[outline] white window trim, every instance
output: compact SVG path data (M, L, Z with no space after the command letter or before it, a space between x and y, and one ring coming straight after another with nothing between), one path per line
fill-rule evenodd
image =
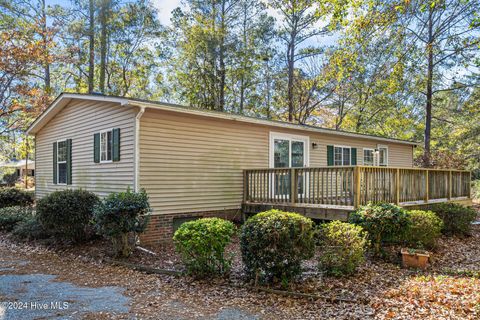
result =
M103 133L111 132L112 142L112 148L113 146L113 129L115 128L111 128L109 129L105 129L100 131L99 134L99 152L100 164L105 163L112 163L113 161L113 149L112 152L112 159L110 160L102 160L102 142L101 144L102 139L101 138ZM108 152L107 150L107 154L108 156ZM108 143L107 144L108 146Z
M363 148L362 159L362 164L366 166L375 166L375 148ZM373 155L373 163L371 164L365 164L365 151L367 150L372 151ZM358 158L357 161L358 163Z
M269 167L274 169L274 140L276 139L289 140L289 148L290 152L289 157L289 167L291 167L291 145L292 141L299 141L304 142L304 167L309 167L310 149L310 137L308 136L297 135L284 133L274 132L270 132L269 156Z
M333 154L333 165L336 166L352 166L352 150L351 152L352 147L351 146L341 145L334 145ZM350 164L348 165L344 165L343 162L343 149L342 152L342 164L340 165L336 165L335 162L335 148L346 148L350 149ZM358 154L357 157L358 159Z
M379 145L381 144L377 145L377 148L379 152L378 155L378 166L384 166L388 167L389 165L389 149L387 145ZM381 164L380 161L380 149L382 148L386 149L386 157L385 155L386 164Z
M56 147L57 151L56 154L57 158L56 160L57 164L56 167L57 173L56 171L57 181L57 185L67 185L67 182L63 183L60 183L59 180L59 164L67 163L67 161L60 161L58 160L59 154L59 145L58 147L59 142L65 142L65 146L67 143L67 139L65 138L66 139L57 140L56 143ZM68 180L67 178L66 180Z

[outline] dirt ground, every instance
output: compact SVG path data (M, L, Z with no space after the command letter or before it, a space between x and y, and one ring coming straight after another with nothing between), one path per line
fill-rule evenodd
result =
M307 262L305 276L289 289L291 290L351 300L351 302L329 302L323 299L313 300L260 292L245 286L239 257L235 258L234 269L230 278L206 281L198 281L182 276L150 275L123 267L111 265L107 260L108 243L100 241L74 248L47 248L41 245L16 243L4 235L0 235L0 276L29 275L53 275L49 282L56 282L80 288L115 289L116 294L124 298L123 304L93 311L73 307L76 301L71 301L73 314L63 313L58 318L115 319L340 319L480 319L480 225L474 225L472 236L464 239L454 238L442 238L434 255L435 259L429 270L421 272L399 268L399 264L368 260L353 277L343 278L323 277L314 271L314 261ZM157 256L138 251L129 261L170 269L181 269L181 264L172 247L156 248ZM16 298L2 293L0 285L0 301ZM5 319L17 319L7 311ZM239 249L235 243L229 250L233 252ZM22 319L26 319L29 311L25 310Z

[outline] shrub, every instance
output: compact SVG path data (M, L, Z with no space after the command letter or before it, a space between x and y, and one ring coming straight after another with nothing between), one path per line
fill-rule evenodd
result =
M391 241L396 241L401 238L409 224L408 216L405 210L392 204L382 203L375 204L370 202L368 205L361 207L350 215L349 220L350 222L361 226L364 230L368 232L369 238L374 247L375 254L380 254L382 242Z
M18 180L19 177L18 176L16 172L12 172L14 173L7 173L3 175L3 180L7 186L11 187L15 186L15 184Z
M45 230L41 223L37 220L36 216L31 216L23 220L15 226L12 233L15 238L22 240L36 240L49 238L52 235L46 230Z
M462 236L470 234L471 224L476 218L477 212L472 208L453 203L441 203L430 206L430 210L436 213L439 218L442 219L443 223L442 233L449 235L457 235Z
M16 225L32 216L32 209L28 207L20 207L6 207L0 209L0 230L8 231L12 231L15 226Z
M132 252L134 244L129 241L129 235L133 233L134 235L144 231L148 222L148 215L150 212L150 208L148 200L148 196L144 190L140 192L131 192L129 189L125 192L111 194L95 206L94 211L94 220L96 229L99 234L111 239L116 256L128 257Z
M233 223L219 218L205 218L183 223L175 233L174 240L177 251L181 254L183 262L185 263L188 273L192 274L198 277L206 277L226 273L230 270L231 264L231 259L225 258L224 252L226 247L231 241L231 239L235 232L235 227Z
M14 188L0 188L0 208L16 206L28 206L32 205L34 200L34 196L32 192L25 191Z
M319 268L328 274L336 276L346 275L350 275L354 273L359 265L364 262L365 250L368 244L367 235L360 226L355 225L338 221L332 221L332 222L324 224L319 227L319 232L318 237L321 248L321 254L319 257Z
M442 220L432 211L412 210L407 212L410 222L409 226L405 234L405 241L407 245L422 249L424 248L428 249L432 249L435 245L436 240L440 237L443 224Z
M93 207L98 203L99 199L94 193L83 190L65 190L51 193L38 201L36 209L38 220L42 225L44 229L51 233L57 238L69 240L76 242L88 240L92 234L90 223L93 216Z
M472 182L472 197L475 199L480 200L480 180L476 180Z
M284 212L277 210L270 210L256 215L248 219L242 228L241 235L241 244L242 258L244 263L247 276L260 282L275 281L280 280L285 285L293 278L301 273L301 262L312 257L314 253L314 230L312 220L295 213Z

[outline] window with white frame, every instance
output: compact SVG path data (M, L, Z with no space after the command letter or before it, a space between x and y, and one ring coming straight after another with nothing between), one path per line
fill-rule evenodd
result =
M334 165L337 166L347 166L351 165L351 147L345 146L334 146Z
M371 148L364 148L363 151L363 164L367 166L373 166L375 163L375 150Z
M386 146L380 146L379 144L378 149L378 162L380 166L388 166L388 147Z
M57 183L60 184L67 184L67 142L68 141L65 140L61 141L57 141Z
M104 131L100 132L100 161L103 162L111 162L112 160L112 130L107 130L109 131Z

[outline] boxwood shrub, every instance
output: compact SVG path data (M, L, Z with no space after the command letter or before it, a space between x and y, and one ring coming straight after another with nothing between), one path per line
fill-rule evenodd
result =
M382 243L399 241L403 238L405 232L409 225L409 220L406 211L398 206L386 203L371 203L361 207L350 215L349 222L359 225L366 231L368 232L369 238L374 248L375 254L379 255L382 251Z
M476 210L470 207L459 205L461 204L449 203L439 203L439 204L430 205L429 209L434 212L443 221L443 225L442 232L447 235L455 235L462 236L469 235L471 230L471 224L476 218L477 214Z
M34 201L34 196L33 192L24 191L16 188L0 188L0 208L18 206L31 206Z
M26 207L14 206L16 207L6 207L0 209L0 230L7 231L12 231L15 226L19 223L27 219L32 216L32 208Z
M148 223L149 214L151 210L150 207L147 193L143 190L140 192L132 192L129 188L126 192L112 193L96 205L94 209L94 220L97 233L111 239L115 255L119 256L128 257L131 253L134 247L136 234L140 233L144 231Z
M412 210L407 212L410 223L405 234L405 241L408 246L421 249L433 249L438 238L440 237L443 226L442 220L432 211Z
M231 265L231 259L225 256L225 248L230 243L235 231L235 227L232 222L218 218L205 218L183 223L174 235L174 241L176 249L181 255L188 273L201 278L225 274L229 272Z
M365 251L368 245L367 234L362 227L352 224L339 221L332 221L332 222L320 225L318 235L318 243L321 253L319 256L319 269L329 275L339 276L346 275L350 275L354 273L359 265L365 261Z
M35 240L46 239L51 237L51 233L46 230L38 220L36 216L29 216L29 217L21 221L13 227L12 235L20 240L28 240L26 241Z
M247 276L257 282L276 282L281 281L284 286L295 277L301 273L301 262L306 259L313 257L315 245L314 240L314 229L312 220L298 214L274 210L270 210L256 215L248 219L243 226L241 232L241 244L242 258L244 263Z
M57 191L50 194L39 200L36 207L36 215L43 228L59 239L69 240L75 242L79 242L87 240L94 234L90 223L92 219L94 206L98 203L99 199L94 193L79 189L77 190L69 190Z

